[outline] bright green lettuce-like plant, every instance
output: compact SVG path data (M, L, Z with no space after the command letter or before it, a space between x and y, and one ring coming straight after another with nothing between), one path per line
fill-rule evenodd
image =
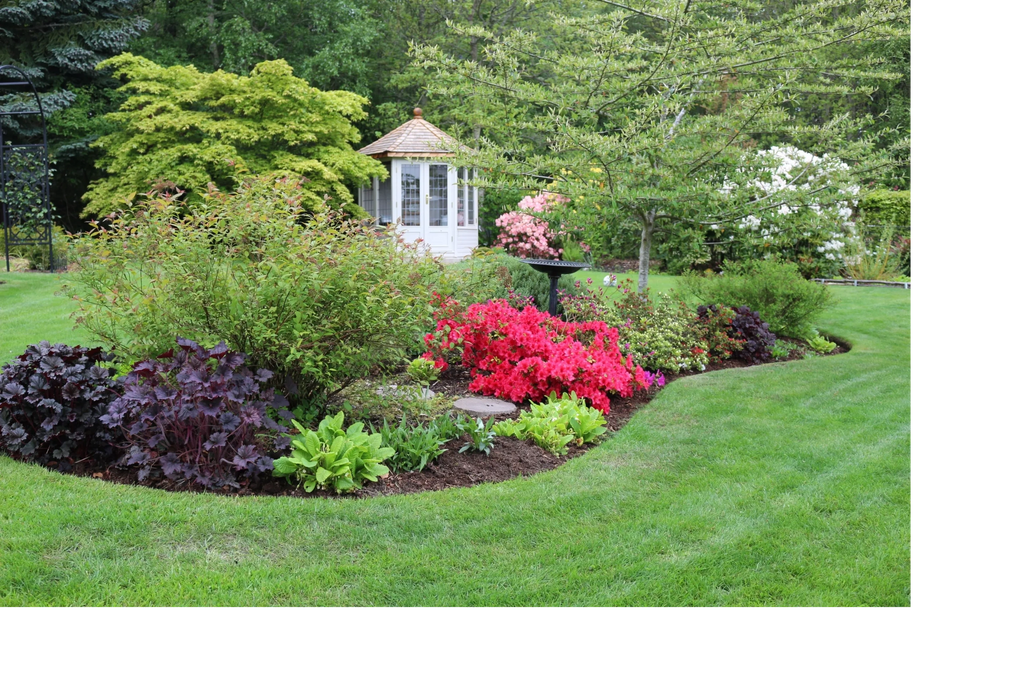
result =
M606 431L606 420L600 411L586 405L584 400L573 394L564 394L559 398L552 393L544 403L532 403L530 409L521 413L518 420L506 420L495 425L494 432L498 435L532 441L545 450L560 455L566 451L568 445L574 441L578 445L594 442Z
M415 381L422 386L426 386L438 380L440 376L440 370L432 360L420 357L409 362L405 372Z
M807 338L807 341L814 352L821 354L826 354L832 352L838 345L834 342L830 341L815 331L813 336Z
M336 492L347 492L361 488L365 481L374 482L388 475L389 469L381 463L395 454L393 449L381 446L381 434L365 434L363 422L356 422L344 430L344 412L339 412L336 416L323 419L316 430L306 429L296 421L292 422L299 431L299 435L293 438L291 456L278 458L274 463L274 476L287 478L291 481L297 480L307 493L319 488L332 489Z

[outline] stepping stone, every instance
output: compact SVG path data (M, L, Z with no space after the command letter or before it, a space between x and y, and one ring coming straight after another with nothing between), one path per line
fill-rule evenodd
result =
M457 400L454 404L454 407L461 410L478 417L486 417L494 415L510 414L516 412L518 408L512 403L492 398L479 398L471 397Z

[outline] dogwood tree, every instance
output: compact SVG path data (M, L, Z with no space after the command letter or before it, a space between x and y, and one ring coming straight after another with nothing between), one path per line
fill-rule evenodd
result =
M770 172L772 159L756 155L755 150L781 144L843 161L850 176L873 173L888 161L866 129L871 120L853 117L840 105L830 119L814 124L798 123L796 114L803 97L833 97L837 103L871 95L877 81L898 76L861 50L840 50L868 40L873 45L908 33L908 9L902 0L825 0L768 11L764 3L751 1L595 0L604 10L569 16L551 14L532 31L514 31L498 36L477 25L451 25L453 30L477 37L483 46L478 60L460 60L433 45L413 45L416 64L437 74L432 96L443 95L477 113L481 139L461 162L485 169L483 185L557 192L571 200L553 209L568 227L598 224L639 231L639 288L646 289L654 241L665 231L690 242L694 251L704 247L709 229L776 211L782 203L793 209L845 200L834 184L789 181L783 199L753 183L729 180L739 172ZM494 102L504 102L518 115L504 120ZM477 98L487 98L488 107L475 104ZM731 191L720 190L731 181Z

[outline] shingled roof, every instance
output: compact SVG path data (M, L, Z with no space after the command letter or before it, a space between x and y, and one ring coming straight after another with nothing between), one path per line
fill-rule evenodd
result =
M414 108L413 118L374 142L359 150L360 153L377 158L398 157L447 157L454 156L457 149L464 148L457 140L422 118L422 109Z

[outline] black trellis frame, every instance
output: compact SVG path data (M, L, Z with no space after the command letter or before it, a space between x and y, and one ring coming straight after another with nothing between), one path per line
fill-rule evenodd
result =
M9 111L0 109L0 216L2 220L6 269L10 273L10 248L17 246L49 246L49 270L54 271L52 206L50 202L49 165L49 152L45 116L39 95L32 81L24 71L12 65L1 65L0 70L0 94L20 93L30 94L35 103L35 108L18 108ZM42 143L24 144L12 144L4 139L3 118L15 116L37 116L42 130ZM23 224L17 206L13 206L9 199L17 184L17 189L29 189L37 191L42 207L43 217L40 224L35 218L29 226ZM33 159L39 162L36 167L42 171L33 180L22 175L15 177L15 170L20 160Z

